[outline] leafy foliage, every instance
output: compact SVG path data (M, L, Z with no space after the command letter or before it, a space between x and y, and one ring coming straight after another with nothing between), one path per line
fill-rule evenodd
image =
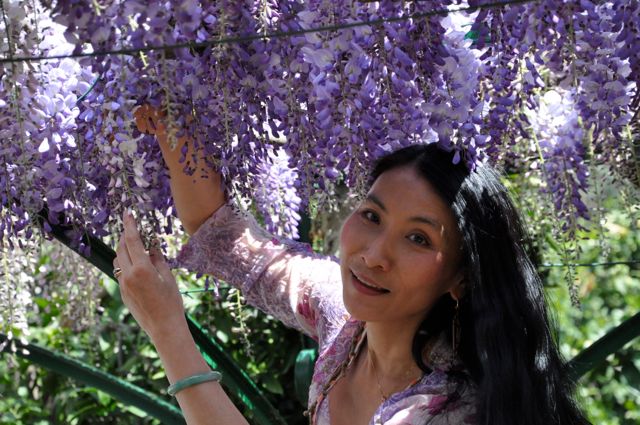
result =
M74 326L65 311L73 307L74 301L51 272L40 284L59 295L51 297L36 296L28 314L32 340L37 341L51 349L70 355L152 391L159 392L165 381L158 357L146 338L118 301L113 299L103 290L99 291L98 298L91 303L95 309L91 314L93 318L82 326ZM83 424L94 423L151 423L138 417L142 412L121 405L105 394L90 388L85 388L64 377L36 367L9 353L4 354L2 379L0 383L0 391L3 395L0 405L0 422L22 424L67 423ZM41 267L51 265L52 258L45 253L41 259ZM60 247L52 247L49 252L67 249ZM83 300L83 304L90 304Z
M31 340L74 357L157 394L164 394L168 384L154 348L120 301L116 284L105 278L98 278L88 264L62 246L46 244L39 262L33 274L44 290L57 293L53 296L33 296L31 304L25 306ZM211 292L194 292L184 297L187 310L215 335L232 357L254 380L290 424L305 423L302 414L303 406L295 400L293 385L293 366L297 353L304 343L302 337L295 331L285 328L276 321L257 311L243 306L241 299L235 290L220 288L220 299ZM100 391L84 387L52 372L35 367L7 350L0 364L0 392L3 396L0 400L0 422L22 424L57 423L86 424L103 423L122 424L159 423L137 410L119 403ZM74 266L93 278L100 289L91 295L97 297L91 303L95 310L89 313L90 317L74 318L84 326L75 325L65 313L79 301L66 291L63 282L70 277L68 272L58 275L75 257L79 260ZM183 287L194 289L195 280L188 276L180 279ZM60 262L61 270L52 261L59 260L67 255L72 258ZM251 411L244 411L246 417L251 418ZM80 284L75 280L71 289ZM86 298L81 305L88 305ZM236 400L238 407L243 404Z
M561 284L564 278L562 270L558 268L552 269L547 280L552 285L548 289L549 300L556 309L561 351L569 358L602 336L608 331L640 311L640 264L580 267L575 270L582 302L580 310L568 306L566 293ZM578 382L578 393L593 423L614 424L636 424L640 419L640 380L640 339L636 338L621 350L607 358L607 362L596 367ZM610 248L608 257L605 261L637 261L640 256L640 234L637 229L640 222L631 222L627 216L617 211L608 215L607 227L611 230L612 239L607 242ZM602 262L601 251L597 239L586 239L581 244L583 263Z

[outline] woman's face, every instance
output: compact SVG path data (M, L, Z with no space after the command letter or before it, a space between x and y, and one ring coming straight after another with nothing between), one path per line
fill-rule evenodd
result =
M462 294L460 285L463 275L459 267L461 239L453 213L428 182L418 175L412 167L402 167L385 172L376 180L362 203L347 219L342 227L340 253L344 303L350 314L356 319L370 322L383 321L411 322L417 326L431 307L440 296L452 290L458 299Z

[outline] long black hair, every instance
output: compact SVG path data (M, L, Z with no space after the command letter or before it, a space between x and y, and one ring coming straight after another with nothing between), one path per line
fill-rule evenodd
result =
M465 294L459 301L460 339L458 353L477 388L476 408L478 424L511 425L589 424L573 399L573 383L568 380L565 364L558 350L547 311L542 282L528 253L529 240L519 215L498 173L491 166L479 164L472 172L462 162L453 164L453 154L434 144L408 146L378 160L371 175L371 183L387 170L409 166L433 186L454 213L462 239L463 265L465 272ZM422 357L425 345L443 332L451 339L454 302L446 293L432 308L420 326L413 342L413 358L423 371L430 372Z

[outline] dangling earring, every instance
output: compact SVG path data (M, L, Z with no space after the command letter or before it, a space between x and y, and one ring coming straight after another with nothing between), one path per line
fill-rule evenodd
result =
M459 299L455 299L456 302L454 314L452 321L452 351L454 355L457 355L457 352L460 341L460 334L461 332L459 320Z

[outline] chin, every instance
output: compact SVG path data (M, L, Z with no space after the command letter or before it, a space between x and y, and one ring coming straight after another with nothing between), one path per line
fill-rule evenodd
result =
M366 313L357 308L351 308L345 304L345 308L349 314L350 319L365 322L373 322L379 320L379 315L374 315Z
M381 317L379 309L368 307L358 300L356 294L348 294L343 282L343 303L346 310L349 314L351 318L359 321L370 322L380 321Z

